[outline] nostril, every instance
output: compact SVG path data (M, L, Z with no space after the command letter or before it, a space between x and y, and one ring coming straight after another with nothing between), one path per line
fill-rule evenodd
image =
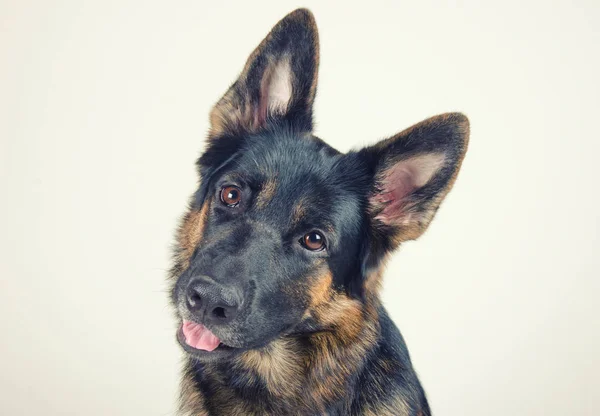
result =
M222 307L215 307L212 312L213 316L217 318L224 319L228 318L226 311L226 309Z
M199 294L195 291L191 292L193 293L188 293L188 297L187 298L189 307L192 309L198 309L201 305L201 298Z
M215 320L215 323L224 323L228 322L232 320L236 317L237 313L237 307L233 306L220 305L213 308L210 313L212 319Z

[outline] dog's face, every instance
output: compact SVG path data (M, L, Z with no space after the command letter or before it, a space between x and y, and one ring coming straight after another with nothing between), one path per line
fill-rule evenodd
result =
M281 337L323 330L342 325L355 326L363 317L363 304L377 295L379 268L383 257L405 240L416 238L426 229L441 201L453 183L466 149L468 122L461 114L448 114L427 120L391 138L359 151L341 154L312 135L312 106L316 90L318 59L318 38L312 14L305 10L297 10L278 23L249 59L241 75L211 112L211 130L206 150L198 162L201 182L179 231L174 268L172 298L182 325L178 337L184 349L200 360L211 360L235 355L245 350L259 348Z

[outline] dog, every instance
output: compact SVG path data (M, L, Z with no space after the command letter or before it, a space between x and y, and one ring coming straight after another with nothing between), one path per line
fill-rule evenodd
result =
M342 154L313 134L313 104L316 94L319 57L318 33L312 13L300 8L282 19L249 57L242 73L212 109L207 144L197 163L200 181L176 235L170 291L179 325L176 337L186 353L181 386L180 415L396 415L430 416L427 398L414 370L403 337L382 305L379 295L384 262L403 241L416 239L425 231L456 178L468 146L469 120L459 112L434 116L372 146Z

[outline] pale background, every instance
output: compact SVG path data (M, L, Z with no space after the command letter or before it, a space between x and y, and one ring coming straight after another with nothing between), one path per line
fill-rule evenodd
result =
M596 415L600 413L599 199L600 35L600 3L596 1L474 1L444 2L414 1L365 2L287 1L0 1L0 7L0 415L173 415L181 354L176 342L164 284L173 229L196 183L194 162L202 147L209 109L236 77L248 55L276 21L298 6L307 6L315 13L321 36L320 85L316 104L317 134L342 151L373 142L437 113L462 110L472 119L471 145L458 181L425 237L405 245L389 266L383 298L404 335L435 415Z

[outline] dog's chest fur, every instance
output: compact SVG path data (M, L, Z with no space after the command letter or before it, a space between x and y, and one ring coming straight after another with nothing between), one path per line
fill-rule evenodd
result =
M342 334L333 332L316 334L306 337L281 339L260 351L251 351L228 362L220 363L200 363L190 359L186 364L181 389L181 415L232 415L320 415L425 416L429 414L428 408L423 408L424 394L410 363L409 355L403 355L405 342L383 308L379 308L376 322L365 321L364 326L356 338L349 343Z

